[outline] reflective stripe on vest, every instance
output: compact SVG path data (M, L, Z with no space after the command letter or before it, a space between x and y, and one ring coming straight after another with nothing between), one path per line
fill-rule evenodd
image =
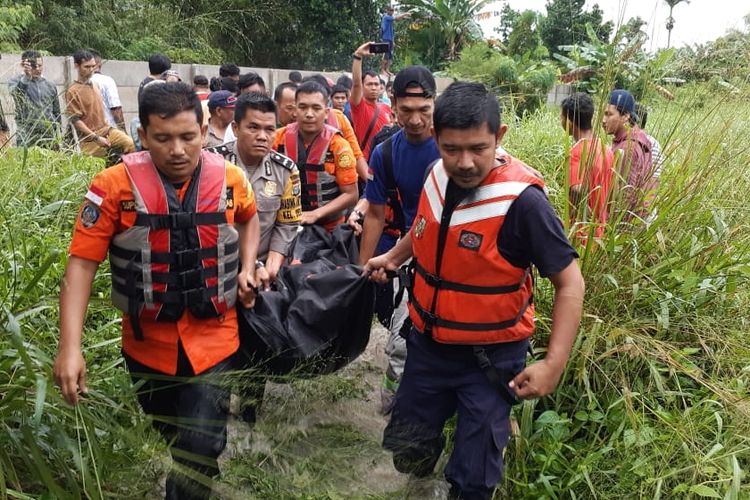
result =
M233 225L226 222L227 195L225 160L220 155L203 151L199 168L189 185L183 201L179 201L175 188L161 176L152 162L148 151L124 155L123 159L134 196L136 208L136 222L132 227L114 236L110 248L110 261L112 272L112 299L115 306L130 315L138 339L140 328L137 320L178 321L187 306L195 317L204 318L221 316L236 302L239 251L239 236Z
M530 336L534 330L533 282L530 270L515 267L503 257L497 247L497 241L506 215L512 204L525 189L532 185L543 188L543 182L517 160L506 156L500 159L501 165L492 170L482 183L457 205L447 221L445 241L441 258L437 250L446 192L449 178L441 160L436 163L425 183L411 233L414 256L413 286L409 306L410 316L417 330L429 334L438 342L462 344L489 344L519 340Z
M324 166L331 142L334 136L339 133L337 129L325 124L323 129L306 151L300 151L303 147L300 140L298 123L294 122L285 128L284 141L284 153L296 163L300 172L300 177L302 184L302 194L301 199L303 211L310 211L326 205L341 194L335 176L327 172ZM344 214L341 212L333 215L327 219L334 219Z

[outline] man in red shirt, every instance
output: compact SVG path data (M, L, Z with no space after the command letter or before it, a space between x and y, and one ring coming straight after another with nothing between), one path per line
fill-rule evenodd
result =
M371 42L367 42L356 49L353 55L352 74L353 85L350 97L351 112L354 130L365 157L369 162L371 139L386 125L392 123L393 119L390 107L378 101L381 89L379 76L372 72L362 73L362 59L371 55L369 48Z
M577 93L563 100L561 107L561 125L576 142L570 151L569 176L569 212L571 224L590 223L596 224L594 231L596 237L602 237L608 216L607 206L613 173L613 154L595 134L592 129L592 121L594 113L594 102L587 93ZM579 227L575 234L584 241L590 231Z

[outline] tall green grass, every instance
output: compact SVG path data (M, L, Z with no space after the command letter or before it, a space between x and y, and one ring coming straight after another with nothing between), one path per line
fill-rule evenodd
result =
M53 383L51 367L56 351L58 333L57 298L70 232L77 208L93 173L102 167L99 162L37 149L5 151L0 159L0 498L100 498L114 496L140 497L154 489L160 466L154 459L154 448L163 447L150 432L147 422L140 417L128 376L119 367L119 320L105 299L108 278L102 273L97 279L84 341L84 347L92 389L85 402L74 409L65 405Z
M572 358L557 392L549 398L525 403L518 411L520 434L509 449L507 479L498 496L513 498L750 498L750 405L747 400L750 365L747 328L749 320L750 232L748 221L750 139L748 95L723 95L709 92L702 86L679 90L675 102L654 102L647 127L668 153L655 206L659 213L650 224L637 220L627 225L612 220L601 243L590 240L588 246L579 250L587 287L584 317ZM565 138L555 111L530 117L508 137L507 148L544 173L559 214L567 214ZM551 289L540 281L537 292L540 331L539 350L543 352L551 307Z

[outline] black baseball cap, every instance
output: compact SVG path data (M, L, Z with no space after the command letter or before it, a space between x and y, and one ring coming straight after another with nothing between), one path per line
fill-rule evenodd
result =
M404 97L434 97L436 93L436 85L435 80L432 74L426 67L416 65L406 67L397 73L393 82L393 94L395 98ZM416 91L416 86L421 87L422 92Z

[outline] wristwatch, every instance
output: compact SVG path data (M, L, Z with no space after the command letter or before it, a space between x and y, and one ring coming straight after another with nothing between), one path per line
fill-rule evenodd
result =
M259 260L256 260L255 265L256 270L261 268L265 267L263 262Z
M355 53L353 53L352 56L355 60L357 60L361 61L362 59L363 58Z

